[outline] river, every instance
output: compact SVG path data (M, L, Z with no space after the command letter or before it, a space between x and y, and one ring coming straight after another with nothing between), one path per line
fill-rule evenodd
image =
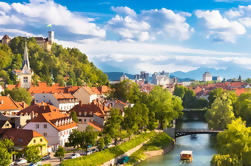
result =
M173 166L210 166L210 161L212 157L216 152L215 148L216 140L215 136L214 136L207 134L198 134L196 139L192 139L191 136L183 136L176 139L176 145L174 149L172 151L165 155L156 157L146 160L139 164L141 166ZM206 122L202 121L190 121L186 122L182 122L176 126L180 126L182 128L207 128L208 126ZM179 155L182 150L192 150L193 152L193 161L190 163L180 161Z

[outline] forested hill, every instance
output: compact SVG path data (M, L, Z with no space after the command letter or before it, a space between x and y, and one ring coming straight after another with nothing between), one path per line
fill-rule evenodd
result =
M63 86L65 82L68 85L81 85L85 83L89 85L103 85L108 83L108 79L106 74L105 74L92 63L88 61L88 59L86 55L75 48L65 48L61 45L53 44L51 52L48 52L39 46L34 38L26 38L28 49L29 57L31 68L34 72L33 81L35 83L39 81L44 81L50 84L54 82L62 84ZM25 42L25 38L21 37L14 37L8 46L0 44L0 79L4 82L10 84L16 84L15 75L11 72L16 69L20 69L22 66L23 55Z

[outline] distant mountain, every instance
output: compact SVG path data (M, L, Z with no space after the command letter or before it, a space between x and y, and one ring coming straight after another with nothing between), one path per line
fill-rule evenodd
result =
M187 72L184 72L178 71L170 74L177 77L181 79L184 78L189 78L197 80L202 80L202 76L204 72L209 72L214 76L220 76L223 78L229 79L232 78L238 78L240 74L242 78L243 79L250 78L251 76L251 70L246 69L239 66L233 66L225 69L221 69L217 70L213 68L199 68L196 70L191 71Z
M120 72L106 72L104 73L108 75L108 80L111 81L116 81L120 80L120 77L124 74L130 79L134 79L134 75L126 73Z

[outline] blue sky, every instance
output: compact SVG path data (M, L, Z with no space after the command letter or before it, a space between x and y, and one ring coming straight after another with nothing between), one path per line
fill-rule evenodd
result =
M136 73L142 70L150 72L165 70L170 72L181 71L186 72L200 68L228 69L235 66L237 72L239 68L243 68L250 72L251 68L251 0L110 0L106 1L100 0L24 0L12 0L0 1L0 36L7 34L13 37L18 35L25 36L47 36L48 24L53 24L52 28L55 32L56 41L66 47L76 47L87 54L88 58L104 71L120 71L132 73Z

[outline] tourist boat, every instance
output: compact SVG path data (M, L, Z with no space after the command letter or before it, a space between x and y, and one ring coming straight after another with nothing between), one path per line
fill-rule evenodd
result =
M192 134L191 137L191 139L196 139L197 137L197 135L196 134Z
M187 160L192 161L192 151L182 151L180 154L180 159L183 160Z

